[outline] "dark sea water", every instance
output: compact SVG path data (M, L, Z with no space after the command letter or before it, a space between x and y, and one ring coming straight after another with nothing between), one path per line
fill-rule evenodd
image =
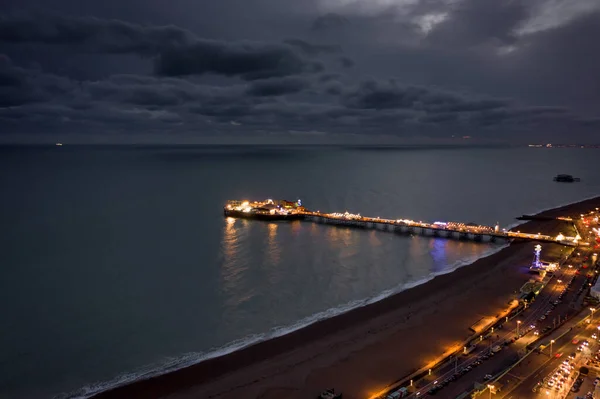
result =
M404 236L378 231L353 230L304 222L272 223L225 219L221 208L227 199L301 198L308 208L323 211L348 211L374 216L432 221L452 220L506 226L514 224L516 216L600 195L600 151L587 149L468 148L217 147L62 147L0 147L0 398L78 397L145 375L179 367L287 331L418 284L501 248L496 245ZM559 172L582 177L579 184L560 184L551 180Z

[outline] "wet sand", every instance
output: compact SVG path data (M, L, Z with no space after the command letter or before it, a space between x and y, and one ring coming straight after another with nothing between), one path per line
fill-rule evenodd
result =
M422 367L433 360L446 350L468 338L472 333L468 328L484 317L494 317L505 309L523 283L529 280L528 267L532 261L533 242L516 242L498 253L479 260L452 273L437 277L429 282L369 305L314 324L284 336L257 344L224 356L216 358L167 374L127 385L99 394L95 398L168 398L271 399L295 399L316 397L323 389L334 387L342 392L347 399L366 398L398 379ZM555 235L560 232L570 235L569 224L564 222L534 220L518 227L519 231ZM576 215L600 206L600 197L595 199L541 213L546 217ZM543 244L543 259L562 256L568 250L556 244Z

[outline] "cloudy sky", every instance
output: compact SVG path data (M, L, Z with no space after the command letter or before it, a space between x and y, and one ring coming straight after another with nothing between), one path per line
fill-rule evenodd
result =
M66 134L84 141L110 136L135 141L150 137L176 141L186 138L290 138L300 140L390 137L408 140L446 140L452 137L472 136L473 140L596 142L600 125L600 0L124 0L5 0L0 3L0 138L51 141Z

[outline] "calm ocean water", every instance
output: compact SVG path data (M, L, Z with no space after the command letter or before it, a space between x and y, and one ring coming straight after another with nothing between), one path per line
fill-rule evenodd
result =
M0 147L0 378L0 398L75 397L151 373L182 366L257 340L267 338L412 286L497 250L499 246L316 225L305 222L270 223L223 219L222 206L227 199L301 198L308 208L323 211L350 211L372 216L512 225L515 216L600 195L600 158L598 150L576 149L487 148L406 148L384 149L315 147ZM558 173L569 173L583 178L579 184L557 184L551 178Z

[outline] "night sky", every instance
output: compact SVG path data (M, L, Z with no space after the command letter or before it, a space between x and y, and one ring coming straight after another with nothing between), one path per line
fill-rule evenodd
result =
M66 135L93 142L104 136L134 142L155 137L174 142L211 137L253 140L293 138L298 141L343 141L347 138L396 138L408 140L441 140L469 135L475 140L567 142L596 143L600 126L600 0L101 0L5 0L0 3L0 141L50 141Z

